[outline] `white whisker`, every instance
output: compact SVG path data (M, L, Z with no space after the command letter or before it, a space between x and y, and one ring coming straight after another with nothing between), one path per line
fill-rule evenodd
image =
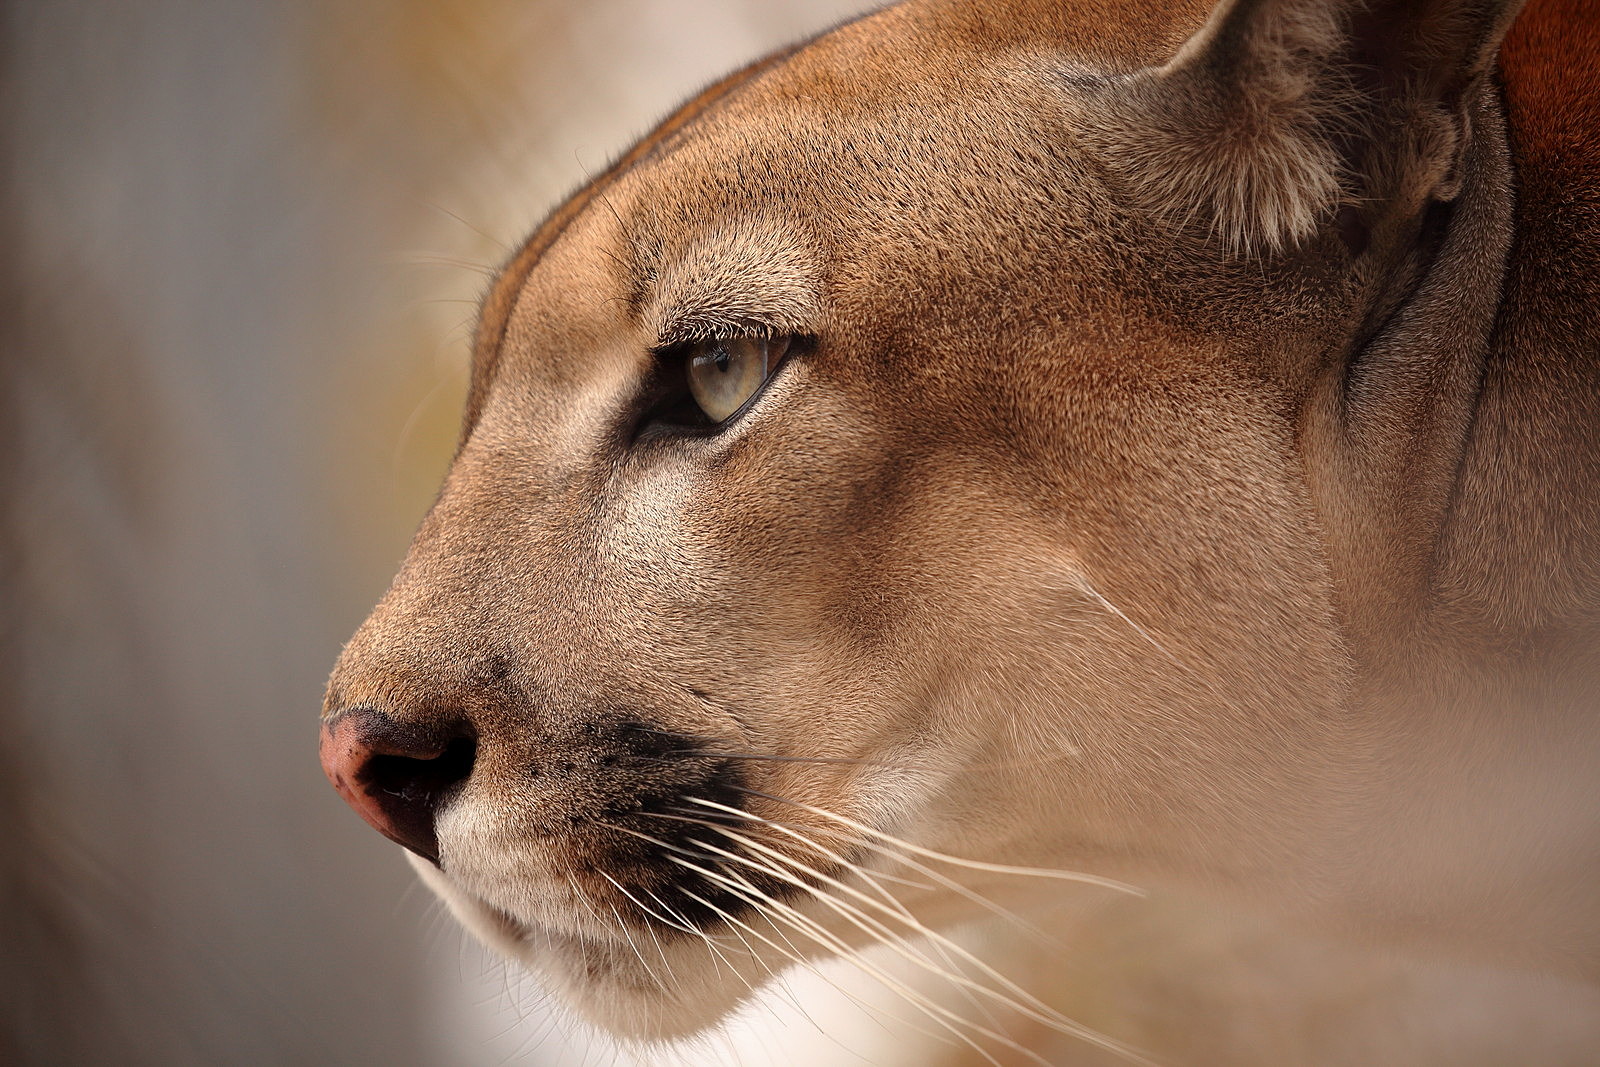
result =
M818 879L909 926L914 933L927 939L936 946L948 948L1045 1012L1054 1012L1048 1006L1017 986L968 950L921 923L905 905L873 881L869 872L857 865L849 863L836 853L812 842L806 842L851 870L879 892L886 904L873 900L858 890L829 876L809 865L718 824L705 822L706 826L749 848L756 850Z
M1176 665L1188 671L1188 666L1171 652L1144 628L1104 596L1081 574L1075 574L1075 578L1077 587L1106 611L1119 619L1149 644Z
M906 947L902 936L860 910L775 867L763 865L696 839L693 843L732 860L771 875L808 892L847 921L908 961L973 993L987 997L1053 1030L1095 1045L1139 1063L1151 1063L1130 1047L1064 1016L964 948L908 916L890 910L844 883L748 838L734 834L743 844L798 868L829 885L907 924L919 935L956 952L1008 991L1004 994L953 970L942 968Z
M871 850L886 858L915 870L940 886L960 895L995 915L1053 943L1059 943L1050 934L1025 918L964 885L921 863L898 853L879 843L848 834L843 830L832 827L806 827L815 833L825 833L847 840L854 846ZM796 833L789 825L730 808L744 821L761 824L804 841L810 840ZM877 877L922 890L928 890L932 887L878 872ZM821 846L810 841L812 847L821 851ZM827 854L836 858L838 854L829 850Z
M698 929L680 916L675 919L670 919L647 906L605 871L597 869L597 873L608 880L632 903L648 916L668 927L705 940L711 940L710 935ZM653 892L648 894L665 910L671 911Z
M849 868L874 882L888 882L921 891L932 892L936 886L914 880L897 876L881 871L868 872L866 868L854 863L833 850L829 849L800 833L791 825L765 819L747 812L740 811L739 818L744 822L763 825L792 838L815 851L819 852L841 865ZM643 813L652 817L685 822L703 826L718 827L722 824L711 822L702 817L690 814L682 809L677 809L672 813L651 811ZM841 833L830 828L826 832Z
M1097 886L1139 897L1148 896L1144 890L1114 879L1068 870L990 863L953 856L916 845L855 820L799 801L773 796L753 790L743 791L794 806L823 818L831 819L858 832L925 858L983 872L1068 881ZM684 798L693 803L739 815L738 809L699 798Z
M610 906L617 924L635 955L648 975L659 991L665 994L670 994L670 990L648 963L638 947L633 935L617 910L614 904Z
M719 915L731 927L741 928L792 962L805 968L822 981L863 1010L873 1015L886 1015L892 1021L946 1044L955 1045L948 1038L925 1029L899 1016L876 1007L851 993L834 981L795 947L774 923L772 930L788 944L788 949L783 948L728 911L685 889L684 894ZM823 1033L828 1033L802 1010L801 1014ZM740 899L753 903L741 894ZM769 974L774 972L768 967Z
M676 918L688 928L693 930L706 945L713 958L713 962L720 978L721 967L717 965L718 961L745 984L753 995L755 988L744 978L721 951L713 938L707 933L694 928L683 916L674 914ZM672 909L666 905L656 893L647 890L648 895L665 910L672 914Z
M945 1028L995 1067L1002 1067L999 1061L960 1027L965 1027L1008 1047L1043 1067L1051 1067L1042 1057L997 1031L960 1016L870 964L844 941L798 911L755 887L746 879L725 878L700 869L701 873L721 884L731 892L739 892L740 884L746 892L741 894L770 915L774 913L781 915L799 931L843 958L923 1012L934 1022ZM669 861L694 869L694 865L670 856Z

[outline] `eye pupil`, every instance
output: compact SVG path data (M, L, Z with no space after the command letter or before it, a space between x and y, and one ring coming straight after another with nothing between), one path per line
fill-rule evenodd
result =
M731 357L726 346L720 346L714 351L713 360L715 365L719 371L726 372L730 365Z

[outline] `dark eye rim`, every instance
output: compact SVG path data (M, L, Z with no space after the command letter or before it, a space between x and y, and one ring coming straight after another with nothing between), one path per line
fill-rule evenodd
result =
M638 413L630 436L632 444L667 438L707 438L717 436L741 420L760 399L793 359L816 350L818 340L814 335L794 334L765 334L752 331L692 339L651 349L654 361L635 409ZM698 406L689 391L686 366L690 353L695 346L711 340L782 340L788 342L785 351L760 384L738 409L720 421L712 421Z

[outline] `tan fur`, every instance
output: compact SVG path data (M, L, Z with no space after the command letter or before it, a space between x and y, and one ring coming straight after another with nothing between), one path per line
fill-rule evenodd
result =
M485 304L462 447L393 587L344 652L328 689L325 761L354 804L399 839L350 777L353 755L382 743L426 763L454 736L476 744L472 773L435 798L438 866L418 866L466 923L537 969L582 1013L618 1033L666 1037L710 1026L787 962L778 938L813 956L879 939L823 900L821 875L767 886L798 913L754 907L742 947L722 920L723 958L641 906L638 894L725 885L669 861L711 855L691 833L674 852L639 835L728 783L763 864L802 863L869 893L843 859L906 875L873 846L877 830L971 861L1070 869L1296 921L1362 945L1405 945L1591 979L1600 974L1594 803L1596 620L1600 619L1596 170L1586 166L1554 188L1540 173L1597 134L1521 118L1541 103L1513 81L1508 129L1493 60L1516 4L1233 0L1211 15L1190 4L911 1L857 21L712 87L553 216L507 267ZM641 429L641 406L672 345L728 334L796 338L794 354L740 419L711 436ZM941 930L983 916L971 894L1042 916L1063 899L1060 880L955 866L962 887L894 884L898 904ZM1526 68L1595 83L1592 57L1547 46ZM683 740L644 756L634 724ZM676 979L663 988L643 957L654 953Z

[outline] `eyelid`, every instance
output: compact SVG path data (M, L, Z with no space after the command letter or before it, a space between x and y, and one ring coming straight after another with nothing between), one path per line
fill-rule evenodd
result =
M782 342L783 350L778 361L779 365L791 355L802 349L810 349L817 341L816 334L763 328L709 332L693 336L663 340L646 350L657 360L663 363L686 357L689 350L702 343L718 341L763 340L770 344ZM776 371L776 363L771 370Z

